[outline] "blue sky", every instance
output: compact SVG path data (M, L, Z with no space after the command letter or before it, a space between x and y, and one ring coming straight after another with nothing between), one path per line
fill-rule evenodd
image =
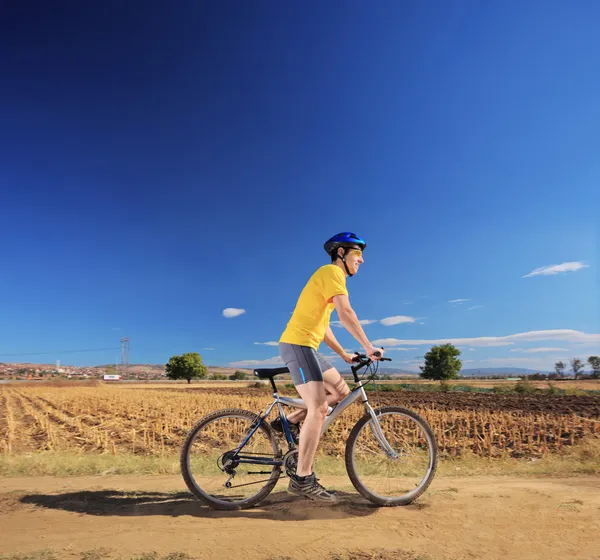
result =
M600 74L599 5L594 2L509 2L492 4L476 2L366 3L331 1L291 5L282 2L176 3L115 4L64 2L59 9L42 2L8 7L0 23L0 185L3 211L0 223L0 361L97 365L116 361L120 337L130 337L130 362L160 363L181 352L199 351L207 364L277 364L277 347L266 344L278 341L306 279L328 259L321 245L338 231L355 231L369 242L362 271L348 282L351 301L370 338L383 344L398 367L415 370L421 357L435 341L456 340L467 368L512 366L550 369L555 360L600 353L599 251L600 163ZM334 330L346 349L359 349L343 328ZM234 318L223 315L228 308L245 310Z

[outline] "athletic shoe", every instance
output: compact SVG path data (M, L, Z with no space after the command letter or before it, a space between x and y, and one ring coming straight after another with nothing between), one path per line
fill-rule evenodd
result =
M300 477L294 474L289 476L290 480L288 487L288 492L297 495L302 496L310 500L330 503L334 503L338 500L335 492L329 491L319 484L314 472L312 474L304 477Z

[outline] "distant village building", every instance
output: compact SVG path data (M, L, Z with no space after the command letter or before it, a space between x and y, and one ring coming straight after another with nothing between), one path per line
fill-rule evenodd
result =
M122 379L121 375L115 374L104 374L103 376L103 380L108 381L115 381L120 380Z

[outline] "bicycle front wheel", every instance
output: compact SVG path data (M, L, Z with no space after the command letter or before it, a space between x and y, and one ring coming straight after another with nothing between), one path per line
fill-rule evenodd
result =
M402 407L389 406L376 409L375 413L382 431L379 433L370 414L365 414L354 427L347 441L345 459L348 474L354 486L360 494L375 504L382 506L391 506L406 505L412 502L424 492L432 481L437 467L438 451L434 434L426 421L414 412ZM386 441L389 446L388 450L384 449ZM386 440L382 444L381 433Z
M268 424L264 420L252 434L252 432L260 418L254 413L239 409L229 409L214 412L201 419L190 431L182 447L180 462L183 477L190 491L201 500L215 509L232 510L247 508L256 504L267 496L275 486L280 476L282 460L277 440Z

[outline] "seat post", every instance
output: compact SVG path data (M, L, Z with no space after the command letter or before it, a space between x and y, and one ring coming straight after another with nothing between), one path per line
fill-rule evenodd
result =
M277 391L275 383L273 377L270 377L269 379L272 386L274 392L276 393Z

